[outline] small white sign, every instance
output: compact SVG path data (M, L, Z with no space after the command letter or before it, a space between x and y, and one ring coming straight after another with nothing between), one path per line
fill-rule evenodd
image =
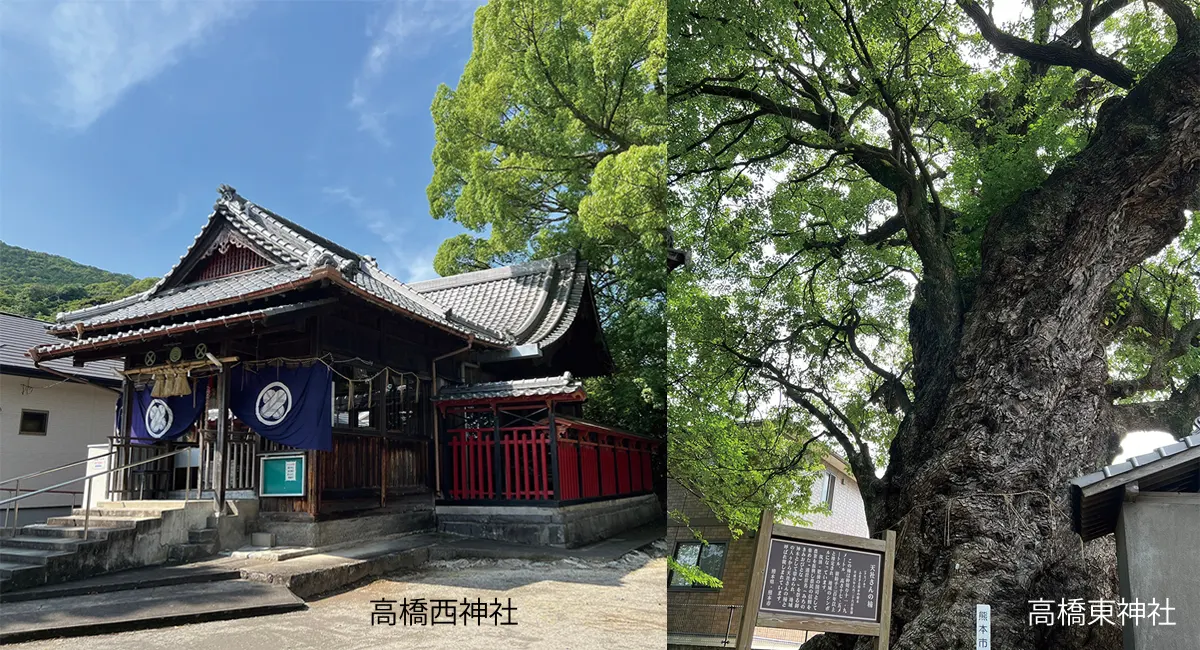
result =
M990 650L991 625L992 627L991 618L990 605L984 604L977 604L976 609L976 633L977 637L976 646L976 650Z
M296 480L297 476L297 471L298 461L287 461L285 464L285 481L291 482Z

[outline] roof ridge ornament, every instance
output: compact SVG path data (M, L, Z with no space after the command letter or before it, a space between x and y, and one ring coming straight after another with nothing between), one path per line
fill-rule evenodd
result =
M222 200L227 201L232 201L238 196L236 189L229 185L223 183L219 185L217 190Z

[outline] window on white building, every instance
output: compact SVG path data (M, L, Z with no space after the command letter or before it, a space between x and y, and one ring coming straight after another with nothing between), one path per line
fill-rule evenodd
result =
M20 428L19 433L23 435L46 435L48 428L48 411L26 410L21 410Z
M834 487L836 482L836 478L833 472L826 470L820 480L821 482L819 495L821 503L832 509Z

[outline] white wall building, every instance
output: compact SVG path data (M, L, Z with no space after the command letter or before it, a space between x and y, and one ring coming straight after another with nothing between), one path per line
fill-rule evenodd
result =
M0 500L14 496L16 485L9 479L87 458L87 445L107 443L113 431L119 379L116 371L121 364L111 361L92 362L77 368L68 360L49 361L37 368L24 352L37 344L62 342L45 332L46 322L0 312ZM81 496L68 494L43 494L22 500L19 525L41 521L48 517L63 514L73 501L78 504ZM85 464L48 475L20 481L21 493L84 476ZM66 491L83 492L83 482L61 488ZM0 512L0 522L6 515Z
M783 523L811 528L824 531L862 537L869 537L864 504L856 480L846 463L836 456L826 455L823 459L825 467L823 475L815 480L812 488L810 502L815 507L828 506L828 513L813 513L806 516L806 521L783 521Z

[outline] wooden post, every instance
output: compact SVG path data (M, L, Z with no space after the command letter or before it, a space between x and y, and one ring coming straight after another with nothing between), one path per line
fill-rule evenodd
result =
M387 432L387 389L390 378L390 372L385 370L378 379L377 393L379 397L378 402L375 406L379 420L378 429L380 436L381 455L380 484L380 500L379 504L381 508L386 505L387 477L387 470L389 451ZM384 339L381 334L380 340Z
M553 490L551 493L551 497L556 500L561 499L559 459L557 449L557 429L556 425L553 401L549 400L547 402L548 413L549 439L549 452L551 456L551 475L553 482Z
M894 576L894 563L896 547L896 532L888 529L885 533L886 549L884 559L884 568L882 578L882 593L879 604L880 610L880 635L877 640L876 650L888 650L890 639L890 613L892 601L892 592Z
M492 404L493 420L493 434L494 438L493 465L493 498L498 499L502 499L505 486L504 475L504 469L506 460L503 456L502 435L500 423L500 414L498 404Z
M773 513L768 509L763 510L757 535L755 550L751 563L751 572L737 637L736 650L751 650L755 626L757 621L760 602L765 579L766 562L769 551L773 524Z
M223 367L217 377L217 421L216 442L213 449L214 477L214 494L216 499L217 513L224 514L227 470L227 454L226 446L228 442L228 403L230 387L230 376L229 369ZM230 346L228 341L223 341L220 347L222 357L228 357L230 353Z
M114 466L123 466L130 462L132 415L134 384L132 380L127 377L122 382L120 429L118 435L118 440L120 451L115 458L110 458L110 463L114 463ZM109 494L105 495L107 500L112 498L112 487L119 487L119 493L118 500L125 500L124 492L127 488L129 483L129 470L127 469L109 475L107 482L110 486Z

